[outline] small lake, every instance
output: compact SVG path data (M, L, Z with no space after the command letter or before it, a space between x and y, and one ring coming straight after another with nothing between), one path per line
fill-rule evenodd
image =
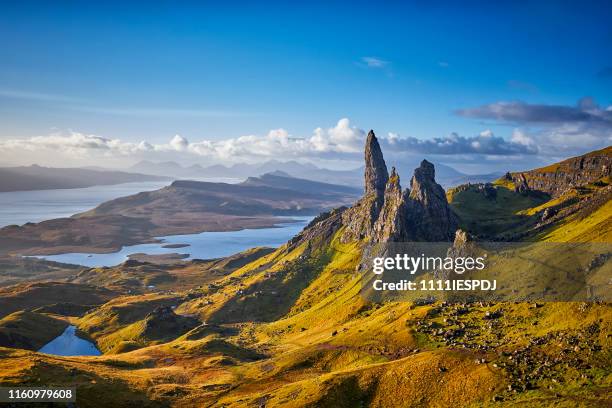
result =
M62 334L51 341L38 350L38 352L49 354L64 356L97 356L102 354L92 342L79 338L76 334L76 327L72 325L69 325Z
M125 246L118 252L102 254L88 253L71 253L43 256L38 256L38 258L59 262L82 265L89 267L114 266L126 261L131 254L142 253L152 255L178 253L190 255L185 259L210 259L228 256L258 246L277 247L285 243L303 229L314 217L292 216L295 222L283 223L274 228L246 229L238 231L216 232L205 232L197 234L177 235L158 237L163 242L159 243ZM164 248L163 246L171 244L186 244L190 246L180 248Z

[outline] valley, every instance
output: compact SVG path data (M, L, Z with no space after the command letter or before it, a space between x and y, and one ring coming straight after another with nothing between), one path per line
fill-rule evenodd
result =
M545 1L225 2L127 2L4 1L0 18L0 408L612 408L612 1Z
M423 160L404 190L396 169L388 171L373 131L365 146L365 194L348 204L327 209L278 249L256 248L224 258L158 263L135 259L112 267L66 269L64 277L55 269L63 266L49 263L38 266L58 282L22 283L4 287L0 293L3 315L0 324L0 385L76 385L78 406L133 406L146 407L237 406L295 407L414 406L606 406L610 404L611 374L612 309L607 301L542 302L446 301L372 301L363 296L364 254L372 255L376 245L411 240L420 242L445 241L459 251L466 242L569 243L603 243L601 255L607 255L612 237L609 179L612 158L609 148L586 157L583 163L593 160L598 170L579 177L556 176L553 189L539 190L538 171L508 174L492 183L465 184L445 192L435 180L435 166ZM164 190L112 201L73 219L78 220L100 217L135 217L146 212L155 221L174 211L174 204L195 196L202 207L218 202L218 194L202 193L196 185L178 183L167 190L181 192L169 201ZM102 356L58 356L34 352L45 341L27 327L44 327L48 337L60 335L70 323L86 338L93 340ZM278 215L292 208L284 201L265 202L253 199L253 205L231 201L225 206L238 218L250 208L269 208ZM610 263L605 258L592 264L589 274L608 276ZM305 190L300 198L303 208L317 208ZM254 198L259 181L254 180L243 186Z

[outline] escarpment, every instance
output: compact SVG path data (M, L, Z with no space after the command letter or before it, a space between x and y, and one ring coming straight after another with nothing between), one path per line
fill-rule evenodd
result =
M535 190L545 192L556 198L569 189L596 182L602 179L609 178L612 174L612 146L580 156L571 158L549 166L524 172L506 174L506 178L513 181L517 191L522 192L529 190Z

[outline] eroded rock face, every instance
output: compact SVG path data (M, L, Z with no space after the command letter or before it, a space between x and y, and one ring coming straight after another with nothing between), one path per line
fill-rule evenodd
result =
M581 156L568 159L554 165L525 172L517 173L512 173L510 176L517 187L517 191L535 190L545 192L555 197L560 195L568 189L578 187L586 184L595 182L603 178L612 176L612 146L604 149Z
M384 203L374 227L374 241L379 242L400 241L408 239L408 232L406 229L406 201L408 198L408 190L402 192L399 176L393 166L391 174L387 183L384 195Z
M407 204L407 214L408 230L412 239L416 241L449 241L454 239L455 232L457 228L457 220L455 215L450 208L443 188L435 182L435 169L432 163L423 160L419 168L415 169L414 175L411 181L411 187L409 197Z

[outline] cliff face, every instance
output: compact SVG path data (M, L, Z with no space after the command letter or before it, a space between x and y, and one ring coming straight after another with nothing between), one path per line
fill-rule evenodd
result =
M443 188L435 182L435 170L433 165L425 160L415 170L410 189L402 190L399 176L393 168L389 177L380 147L374 134L371 130L366 141L365 154L365 195L352 207L343 213L342 218L346 231L343 240L348 241L354 239L366 239L372 242L423 241L451 241L457 228L456 216L450 210Z
M534 190L543 191L555 197L560 195L565 191L571 188L594 182L601 179L612 175L612 145L607 148L589 153L585 155L568 159L550 166L545 167L525 172L511 173L510 177L519 191Z

